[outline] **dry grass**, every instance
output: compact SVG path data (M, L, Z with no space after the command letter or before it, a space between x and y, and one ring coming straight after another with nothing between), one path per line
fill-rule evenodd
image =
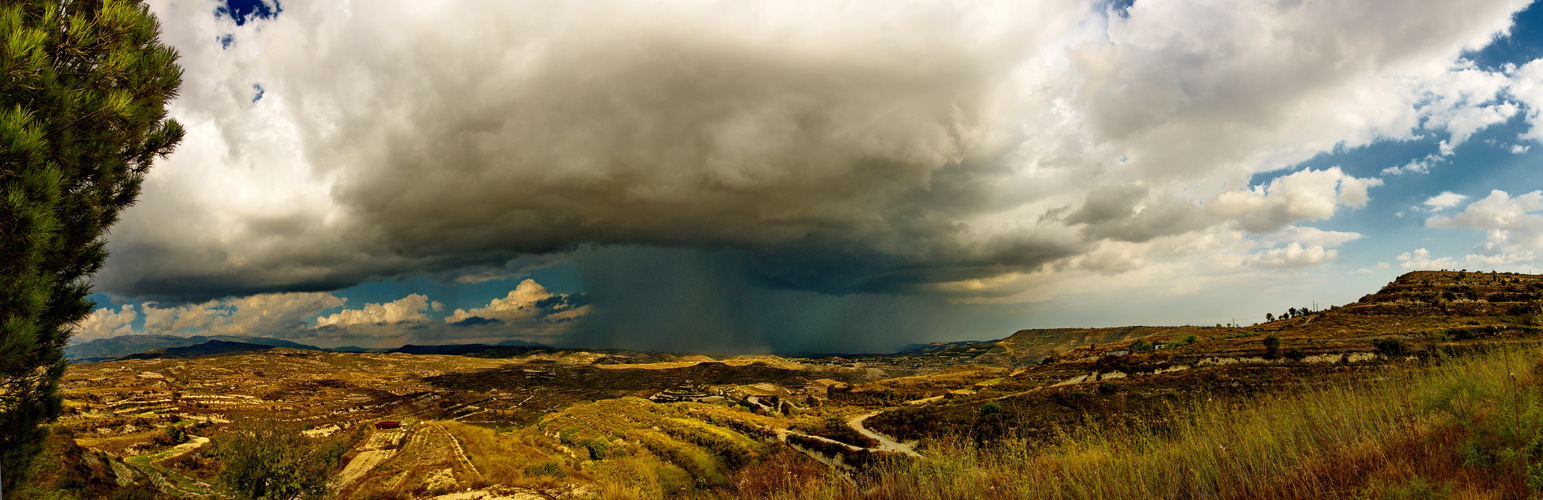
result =
M1027 442L1007 440L983 447L957 438L928 441L925 460L893 462L875 469L865 498L927 499L1070 498L1416 498L1420 497L1519 498L1534 494L1543 483L1543 376L1525 371L1543 357L1543 349L1531 347L1518 351L1499 351L1464 359L1450 359L1419 373L1388 371L1379 382L1341 383L1308 391L1227 403L1202 401L1173 411L1175 421L1161 432L1133 425L1091 423L1059 433L1051 444L1031 453ZM815 490L803 498L853 498L848 490ZM773 490L740 490L746 498L785 498Z
M550 456L549 452L543 450L543 444L529 434L506 432L449 421L443 421L438 423L460 440L467 456L489 484L499 484L527 486L525 471L526 466L547 460Z
M524 486L544 491L561 482L591 483L602 498L657 498L696 495L719 496L732 488L728 473L738 466L760 462L767 452L765 445L735 430L700 421L691 415L710 418L720 408L685 403L659 404L635 398L624 398L574 406L544 418L538 426L504 432L452 422L441 423L462 442L470 459L479 468L488 483Z

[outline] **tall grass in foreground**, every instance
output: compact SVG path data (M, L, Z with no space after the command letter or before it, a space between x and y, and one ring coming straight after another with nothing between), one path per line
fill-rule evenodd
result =
M982 447L963 440L931 440L924 460L892 462L873 471L867 498L1373 498L1465 497L1470 498L1515 498L1531 496L1543 487L1543 372L1543 348L1516 347L1463 358L1450 358L1420 371L1391 368L1377 380L1339 381L1327 387L1259 398L1203 401L1173 410L1172 421L1161 430L1115 422L1104 425L1089 424L1059 433L1054 442L1030 453L1024 441L1005 440Z

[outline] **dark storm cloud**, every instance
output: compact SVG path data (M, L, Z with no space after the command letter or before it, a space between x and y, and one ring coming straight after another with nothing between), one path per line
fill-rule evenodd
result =
M1031 267L1075 251L1049 238L1018 235L971 236L964 218L1022 203L995 193L1012 141L988 136L1017 44L1033 38L1016 32L980 40L966 21L903 8L887 15L909 31L901 37L878 25L852 30L800 20L749 29L698 14L664 9L641 19L630 11L569 6L564 9L536 8L532 16L554 16L571 25L552 25L468 12L433 12L453 19L457 33L363 29L372 18L344 26L340 42L308 45L306 66L278 68L263 78L261 107L292 119L314 179L329 182L330 215L297 210L270 222L243 216L232 229L215 220L189 226L149 228L166 236L114 243L115 264L99 284L121 295L195 299L284 288L322 290L387 275L497 265L521 254L567 252L585 243L743 249L753 262L741 268L770 286L838 292L903 290L932 280L979 277L1004 267ZM295 4L264 33L311 21L325 9ZM216 248L167 248L156 242L198 240L206 232L236 234ZM297 90L346 86L348 93ZM367 54L354 50L362 44L380 45ZM231 144L236 155L257 145ZM161 210L198 213L200 206Z
M158 0L156 10L170 20L167 38L183 52L188 82L173 112L189 126L189 140L147 180L145 198L116 230L99 289L112 294L185 300L283 290L325 290L385 277L501 267L524 254L565 254L587 246L666 249L712 260L686 275L720 274L727 290L748 295L717 311L798 302L810 290L854 304L867 294L954 291L969 298L1015 295L1057 271L1158 269L1183 277L1198 275L1181 240L1194 232L1223 273L1258 249L1258 238L1364 204L1373 182L1333 169L1279 175L1279 171L1322 152L1452 127L1454 143L1508 111L1495 98L1507 77L1450 65L1457 55L1504 28L1518 0L1461 3L1420 0L1389 10L1354 2L1223 4L1194 1L1113 4L1068 1L985 4L914 2L849 3L499 2L470 6L412 1L359 10L338 2L288 0L280 16L214 19L204 4ZM625 294L595 288L628 284L598 279L585 285L595 304L610 307Z
M617 247L577 252L576 261L598 307L563 340L563 345L689 352L730 353L753 352L805 353L834 352L890 352L903 345L943 337L958 338L962 319L974 312L970 307L953 306L918 297L855 293L837 297L812 292L770 288L752 277L753 258L738 250L665 249L644 247Z
M474 316L455 322L448 324L452 326L467 327L502 323L500 320L485 318L477 316Z
M881 60L864 64L857 53L829 62L815 54L791 56L774 47L703 43L664 33L646 33L545 54L528 73L471 75L468 82L444 82L448 88L422 93L401 123L360 124L356 137L390 136L365 172L348 172L338 192L349 211L395 250L412 257L503 250L542 252L566 250L580 243L676 245L734 245L775 254L794 243L885 260L908 260L901 254L917 246L934 255L943 249L910 236L932 236L929 206L895 210L889 205L897 196L926 188L931 171L962 161L977 144L970 134L981 127L990 89L986 68L969 53L919 53L928 62L920 67ZM461 87L518 87L520 94L480 93L487 98L466 102Z

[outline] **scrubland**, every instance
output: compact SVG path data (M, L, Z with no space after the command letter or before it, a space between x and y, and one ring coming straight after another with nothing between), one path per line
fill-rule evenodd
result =
M927 499L982 498L1532 498L1543 491L1543 277L1492 273L1412 272L1357 302L1322 310L1291 308L1286 317L1250 326L1026 330L1000 341L942 344L895 355L813 359L689 357L555 351L517 358L321 353L290 350L188 359L133 359L73 365L65 380L65 412L27 486L6 498L253 498L251 477L283 498L470 499L607 498ZM863 431L880 432L902 445L883 448Z
M1161 428L1113 421L1063 428L1048 443L1029 443L1011 437L986 444L950 436L926 441L924 460L890 461L868 472L870 489L859 494L836 492L826 498L1521 498L1536 496L1543 486L1543 348L1534 345L1504 347L1469 357L1431 359L1418 368L1391 366L1375 381L1342 381L1323 387L1283 394L1201 400L1171 409L1170 421Z

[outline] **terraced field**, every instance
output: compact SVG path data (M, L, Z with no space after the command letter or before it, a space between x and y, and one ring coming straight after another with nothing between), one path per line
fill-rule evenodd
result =
M977 442L1043 442L1084 425L1163 432L1174 409L1202 401L1243 401L1323 387L1381 383L1408 375L1418 360L1539 342L1543 328L1543 279L1530 275L1416 271L1353 303L1322 310L1292 309L1286 318L1252 326L1026 330L1000 341L921 346L899 355L790 359L771 356L730 357L547 350L509 358L326 352L282 349L189 359L132 359L72 365L64 381L66 414L53 427L47 465L35 481L77 498L100 498L121 490L142 489L167 497L210 498L220 495L221 445L243 429L270 427L300 435L334 460L326 490L342 498L651 498L678 495L733 496L767 480L770 460L810 481L858 489L871 465L929 459L927 445L967 436Z

